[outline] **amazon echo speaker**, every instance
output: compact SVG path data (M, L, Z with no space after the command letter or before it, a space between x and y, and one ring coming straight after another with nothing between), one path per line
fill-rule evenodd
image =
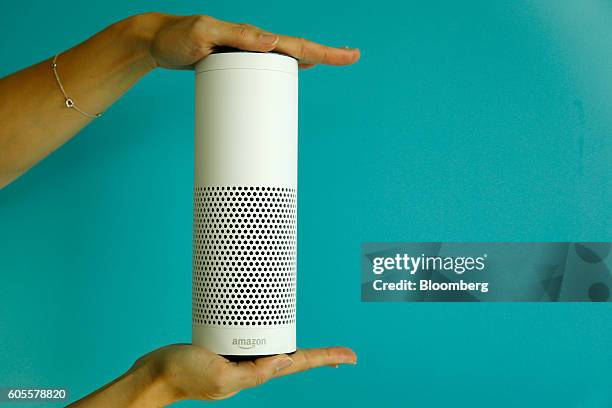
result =
M259 356L294 352L296 348L296 260L297 182L297 61L290 57L272 53L236 52L213 53L196 64L195 186L194 193L192 325L193 342L223 356Z

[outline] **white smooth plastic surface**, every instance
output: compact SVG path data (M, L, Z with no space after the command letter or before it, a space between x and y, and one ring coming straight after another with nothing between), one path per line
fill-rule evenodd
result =
M229 52L225 53L212 54L197 63L195 69L196 73L198 73L215 70L230 69L254 69L278 71L296 75L298 71L296 59L284 55L271 53L237 52Z
M236 52L210 55L196 65L196 96L194 238L194 299L193 342L221 355L266 355L292 352L296 350L295 327L295 214L293 214L297 189L297 60L277 54ZM231 210L232 202L213 202L214 208L205 209L202 201L210 200L211 189L239 187L254 194L268 188L259 198L266 201L266 207L258 207L261 222L277 217L276 221L268 224L256 238L258 244L251 247L250 252L261 252L261 256L252 258L264 267L258 275L250 277L255 282L262 277L266 278L250 300L253 309L209 309L221 299L210 299L216 289L226 297L231 289L222 285L217 288L210 279L238 279L240 275L215 275L205 262L217 262L207 255L205 246L210 246L211 225L221 226L227 222L227 213L217 215L216 205ZM265 265L279 259L264 254L266 245L279 257L281 243L288 252L283 268L274 269ZM269 318L286 311L293 307L293 318L279 318L271 324ZM285 217L293 217L290 229L274 230ZM220 237L232 229L232 238L241 236L235 224L220 232ZM281 284L274 280L277 273L283 289L284 300L272 289ZM276 203L288 205L282 214L274 212ZM229 318L240 313L249 313L238 322ZM230 303L221 307L234 308L248 306ZM238 287L249 289L246 284L237 282ZM256 303L255 299L266 300L265 304ZM223 265L230 265L232 254ZM220 200L230 200L225 196L219 196ZM248 233L253 231L253 223ZM224 297L223 302L231 301ZM278 239L280 233L286 234Z

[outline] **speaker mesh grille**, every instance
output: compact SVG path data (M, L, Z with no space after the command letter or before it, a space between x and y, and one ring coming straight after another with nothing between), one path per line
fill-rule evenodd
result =
M195 187L194 194L193 276L193 323L215 326L275 326L295 323L296 255L296 191L290 188L261 186L218 186L214 187Z

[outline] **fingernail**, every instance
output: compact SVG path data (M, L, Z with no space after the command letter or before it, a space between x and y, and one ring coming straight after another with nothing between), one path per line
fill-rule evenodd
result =
M291 358L287 357L277 359L274 363L275 371L279 371L288 367L292 365L293 361Z
M355 49L348 46L344 45L345 46L339 47L339 48L347 50L353 50Z
M268 33L261 33L263 34L259 34L259 38L262 43L271 44L275 44L278 40L279 37L277 35Z

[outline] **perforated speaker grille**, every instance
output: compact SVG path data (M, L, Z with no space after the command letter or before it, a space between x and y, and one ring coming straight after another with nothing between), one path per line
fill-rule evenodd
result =
M196 187L194 192L193 275L193 323L215 326L277 326L295 323L296 255L296 191L290 188L261 186L219 186L215 187Z

